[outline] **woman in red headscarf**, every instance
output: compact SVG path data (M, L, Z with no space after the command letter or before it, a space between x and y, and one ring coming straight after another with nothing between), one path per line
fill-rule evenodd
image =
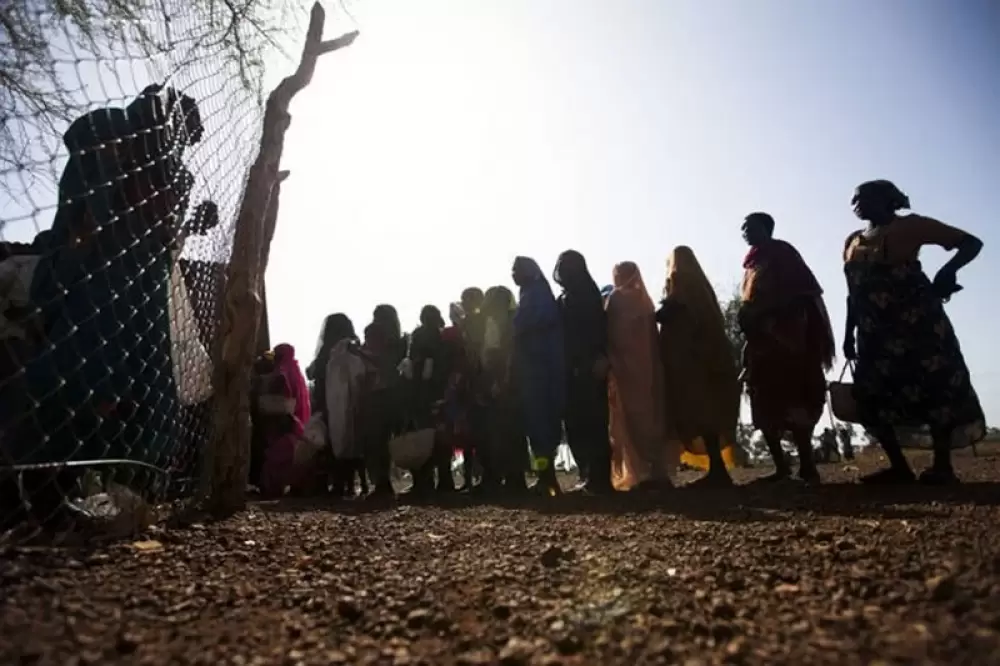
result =
M280 344L273 350L274 371L263 380L263 389L259 406L265 422L266 447L261 478L262 493L269 496L280 496L286 487L298 485L294 469L295 448L311 415L309 390L295 354L294 348L290 344Z

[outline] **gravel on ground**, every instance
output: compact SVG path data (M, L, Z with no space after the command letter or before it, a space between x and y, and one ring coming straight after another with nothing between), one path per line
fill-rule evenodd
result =
M14 548L0 556L0 664L282 665L377 664L798 664L1000 664L1000 447L956 457L962 487L866 488L853 481L881 461L869 453L854 462L821 466L825 486L757 485L730 490L682 489L658 498L640 496L539 498L503 505L454 495L432 505L290 500L257 504L229 521L152 529L142 540L90 549ZM769 470L740 470L742 483Z

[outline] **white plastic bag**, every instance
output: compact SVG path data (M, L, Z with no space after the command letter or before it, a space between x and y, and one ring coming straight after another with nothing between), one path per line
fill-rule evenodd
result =
M312 415L306 425L302 436L296 446L294 464L297 468L301 465L309 465L314 461L327 444L326 424L322 414L318 413Z
M425 428L398 435L390 440L389 445L390 454L393 464L400 468L411 472L419 469L425 465L432 455L436 433L433 428Z
M211 357L198 337L198 328L191 303L179 264L175 256L171 270L168 296L172 367L179 400L182 405L189 406L205 402L213 393L212 378L213 366Z

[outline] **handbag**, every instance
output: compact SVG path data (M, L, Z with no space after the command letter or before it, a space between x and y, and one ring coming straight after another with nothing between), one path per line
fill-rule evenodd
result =
M858 423L857 405L853 393L853 383L843 381L849 367L853 378L854 368L852 361L846 361L837 381L829 382L828 388L831 411L838 420L848 423Z
M413 472L423 467L432 456L437 431L433 428L424 428L422 429L413 429L393 437L389 442L389 452L393 464L402 469Z
M327 435L325 419L323 413L314 413L306 424L302 435L298 440L295 452L294 463L296 467L302 467L313 463L327 446Z

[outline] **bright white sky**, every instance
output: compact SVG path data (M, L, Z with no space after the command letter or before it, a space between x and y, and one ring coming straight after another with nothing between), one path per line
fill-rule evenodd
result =
M988 304L1000 273L995 267L997 185L1000 181L1000 38L1000 5L996 0L872 2L860 0L620 0L357 0L349 4L356 23L329 4L328 38L358 26L363 34L351 48L322 58L313 84L296 99L282 167L293 171L283 188L279 223L267 276L272 342L290 342L309 360L324 316L342 310L361 332L377 302L396 304L406 328L413 328L422 305L433 302L445 312L464 287L510 284L510 264L518 253L535 257L549 273L559 252L570 247L583 251L599 284L608 283L614 262L636 260L654 297L661 291L667 254L678 243L692 246L719 292L729 294L739 279L745 249L738 230L745 213L764 209L776 216L777 234L797 246L823 283L838 339L842 330L845 292L840 255L844 237L859 225L848 204L854 186L872 177L892 178L909 194L917 210L978 233L987 244L981 258L959 276L966 288L949 306L990 422L1000 422L1000 362L994 337L1000 317ZM191 169L230 216L251 145L251 115L216 76L195 81L210 139L191 155ZM2 200L0 218L10 222L0 236L26 241L49 224L55 195L44 201ZM130 97L149 80L125 60L113 81L75 69L93 103ZM273 84L290 66L279 59L268 69ZM941 265L944 253L926 252L928 272ZM211 241L217 257L222 237Z

